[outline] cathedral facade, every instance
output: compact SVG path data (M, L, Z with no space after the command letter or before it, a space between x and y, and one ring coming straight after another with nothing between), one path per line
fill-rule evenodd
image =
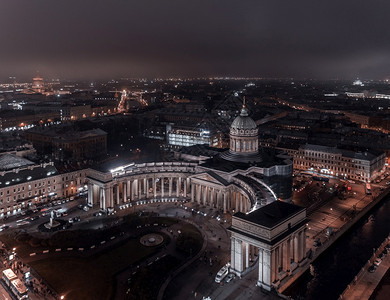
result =
M226 213L249 212L278 200L292 202L292 180L293 166L291 158L284 154L274 152L259 148L257 125L249 115L248 111L243 104L240 115L235 118L230 127L230 148L227 150L199 163L185 162L162 162L120 165L109 170L95 169L89 169L87 174L88 186L88 202L90 206L99 205L102 210L115 209L116 205L156 199L167 198L184 199L221 210Z

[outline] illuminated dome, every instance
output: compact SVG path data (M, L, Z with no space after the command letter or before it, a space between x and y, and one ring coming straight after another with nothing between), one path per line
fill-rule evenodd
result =
M249 116L248 111L245 106L245 99L240 115L235 118L231 125L230 130L230 147L229 151L222 153L221 157L227 160L233 161L244 162L258 162L262 160L261 156L258 150L258 129L256 124L254 120Z
M253 119L249 117L248 112L245 106L244 106L241 111L240 115L236 117L231 125L231 129L240 130L256 130L257 128L257 126L254 120Z

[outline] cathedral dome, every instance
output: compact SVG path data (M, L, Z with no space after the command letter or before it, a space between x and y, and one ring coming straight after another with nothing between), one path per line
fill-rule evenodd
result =
M259 152L258 143L258 129L256 124L254 120L248 115L248 111L245 106L245 98L244 103L239 116L235 118L231 125L230 130L230 146L229 150L221 154L222 158L227 160L239 162L259 162L263 160Z
M231 128L237 130L253 130L257 128L257 126L254 120L250 117L249 117L247 109L244 106L241 111L240 115L235 118L231 125Z

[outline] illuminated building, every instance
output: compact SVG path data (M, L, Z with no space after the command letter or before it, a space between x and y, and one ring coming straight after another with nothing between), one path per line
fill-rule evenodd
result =
M231 144L230 149L205 160L201 159L196 160L201 163L183 162L163 162L121 165L114 165L107 169L103 167L90 170L88 174L88 201L90 205L98 204L101 209L114 209L114 206L128 203L166 197L185 198L191 201L217 208L225 212L247 212L255 209L277 200L292 201L292 162L288 156L281 154L274 155L258 147L257 127L255 123L249 116L244 106L240 115L232 123L230 133ZM206 157L202 153L198 153L199 157Z
M220 147L222 143L223 134L214 129L209 126L199 126L195 128L187 126L181 126L178 125L174 126L167 126L167 141L169 147L175 149L179 148L183 146L190 146L197 145L206 144L213 147Z
M28 208L32 208L36 205L60 198L77 195L79 192L84 190L86 170L80 170L61 174L57 169L52 162L40 164L36 164L24 158L12 155L6 154L0 156L0 218L9 215L14 215Z
M36 93L43 93L45 91L44 82L43 78L39 76L37 76L33 78L32 86L32 90Z
M357 152L331 147L307 144L300 147L294 159L294 170L309 170L324 174L343 178L369 182L379 176L385 165L386 153Z

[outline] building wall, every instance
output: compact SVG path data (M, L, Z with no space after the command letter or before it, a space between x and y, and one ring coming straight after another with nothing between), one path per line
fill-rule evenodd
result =
M329 175L368 182L377 177L385 165L385 152L371 160L359 159L344 156L340 153L335 152L333 153L321 151L311 150L300 148L294 158L294 170L312 170Z
M32 206L48 202L59 199L64 199L68 197L75 196L79 193L85 190L85 179L86 169L80 170L38 179L6 187L0 188L0 218L6 215L13 215ZM12 169L10 172L14 172Z

